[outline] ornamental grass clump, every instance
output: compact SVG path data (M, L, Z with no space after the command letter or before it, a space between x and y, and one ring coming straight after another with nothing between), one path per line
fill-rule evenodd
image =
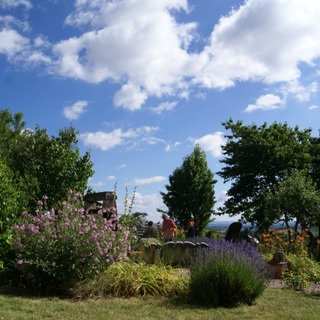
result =
M262 258L259 253L257 248L246 242L230 242L223 239L206 241L210 247L200 252L196 259L192 262L189 290L191 301L197 304L213 307L234 307L243 304L252 305L266 288L266 281L269 275L267 263Z
M62 209L58 212L53 211L43 214L42 207L43 203L39 202L39 208L34 215L23 212L21 222L14 226L15 237L14 244L14 249L16 257L15 266L19 271L22 282L35 288L45 288L66 289L72 286L77 282L93 276L103 270L109 265L126 258L127 251L130 250L130 231L119 224L117 216L106 220L103 216L103 211L96 214L87 214L81 206L82 195L70 192L68 201L64 202Z
M176 269L169 266L151 264L147 264L143 262L138 263L131 261L121 261L110 266L103 272L98 275L93 279L80 283L72 290L72 294L77 297L82 299L87 298L112 296L115 297L139 297L148 295L159 296L186 296L188 291L189 278L186 272L181 269Z

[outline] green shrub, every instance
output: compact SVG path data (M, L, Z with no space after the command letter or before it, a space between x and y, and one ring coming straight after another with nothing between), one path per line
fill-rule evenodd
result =
M296 290L302 290L307 287L310 282L320 283L320 266L318 262L311 258L305 255L299 254L288 254L287 257L288 261L290 262L289 269L284 275L284 279L286 283L286 287Z
M213 307L233 307L242 304L246 304L251 305L262 293L266 287L267 267L265 262L254 248L248 244L240 243L233 243L222 240L211 241L208 251L207 248L192 264L189 291L189 295L192 301L197 304Z
M15 260L15 255L12 244L13 240L13 236L9 229L4 233L0 234L0 285L13 285L15 281L14 280L18 277L16 276L19 272L14 268Z
M102 297L110 295L117 297L129 297L151 295L158 295L169 296L186 295L188 290L188 284L189 278L182 269L175 269L169 266L140 263L136 263L131 261L126 262L118 262L110 266L92 280L86 281L76 286L72 291L73 295L81 298L94 297Z
M12 226L17 220L20 212L22 211L21 208L23 208L24 204L18 185L15 181L13 172L6 165L0 161L0 234L5 233L7 229L12 227Z

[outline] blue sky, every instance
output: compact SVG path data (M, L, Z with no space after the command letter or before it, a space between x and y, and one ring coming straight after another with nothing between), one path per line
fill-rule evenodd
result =
M164 191L169 175L182 164L183 158L191 153L197 142L206 153L209 167L214 173L220 170L221 148L226 133L221 123L229 119L242 120L246 125L278 122L311 129L318 136L320 57L320 1L313 0L108 0L0 0L0 108L8 108L13 112L23 112L27 127L32 129L37 125L47 129L49 135L57 135L58 130L73 125L79 132L79 146L82 152L90 149L95 173L89 183L95 191L111 191L117 183L118 205L121 214L127 189L130 198L135 187L136 191L133 211L148 212L150 220L160 221L156 208L165 209L159 193ZM228 186L216 175L218 181L215 190L218 207L223 203ZM217 220L225 220L229 217L221 217Z

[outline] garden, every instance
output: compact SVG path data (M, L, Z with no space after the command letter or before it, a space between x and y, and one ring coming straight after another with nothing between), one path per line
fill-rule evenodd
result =
M70 191L67 199L59 212L52 211L44 214L42 208L45 204L45 197L40 201L34 214L23 212L19 221L7 234L6 246L2 246L1 277L1 294L0 305L9 319L28 318L24 313L36 313L32 319L58 317L72 319L77 313L77 320L85 317L78 312L74 313L75 305L82 311L89 307L97 319L110 312L119 319L133 319L135 315L144 315L149 319L159 319L165 314L170 318L175 311L180 319L203 319L208 316L208 310L221 315L225 314L226 319L236 319L235 314L242 314L242 318L251 318L246 313L253 312L257 320L263 313L262 301L274 309L276 301L269 301L275 297L283 301L304 299L308 304L318 302L319 292L306 290L312 284L317 284L320 279L320 270L317 260L317 248L310 249L309 232L303 230L289 240L287 229L273 230L261 235L258 247L244 240L234 241L227 241L223 238L196 237L191 239L183 239L180 233L180 242L206 243L207 247L199 249L188 264L177 266L163 263L149 264L144 261L142 253L130 259L130 252L141 242L137 237L137 228L121 225L121 219L111 213L109 220L103 217L104 210L90 216L82 207L82 195ZM274 253L283 251L288 262L288 267L281 276L282 289L270 286L275 275L269 263ZM35 301L47 310L36 311ZM151 239L144 242L144 246L150 245Z
M205 228L215 213L214 175L208 167L205 154L198 145L169 178L166 192L160 192L169 216L179 222L173 243L164 241L160 232L153 238L141 239L140 224L147 214L132 211L134 197L128 209L128 197L125 203L125 212L119 216L116 207L103 207L92 214L85 209L83 194L94 194L88 187L88 180L93 174L89 151L82 156L77 146L77 131L72 128L59 131L58 137L49 137L44 129L38 128L33 132L24 129L25 124L20 113L13 115L7 109L0 112L0 128L5 138L0 141L0 319L134 319L142 317L149 319L210 319L218 317L225 319L318 319L320 291L319 240L317 231L306 226L318 226L320 201L318 182L320 177L317 163L319 148L314 148L320 140L311 139L309 130L304 132L279 125L256 127L245 127L230 120L225 126L233 132L223 149L225 166L219 174L223 179L236 181L228 192L229 197L221 214L242 214L243 221L257 223L254 236L260 241L254 243L242 238L227 240L214 231L207 233ZM170 247L189 248L190 252L181 259L179 250L180 263L172 263L176 254L164 255L164 249ZM292 162L293 153L289 150L301 150L301 137L305 137L305 152ZM195 235L190 239L183 229L192 221L195 225ZM280 229L271 228L273 222L283 220L286 226ZM291 149L287 147L288 139L282 145L280 137L291 137ZM261 152L246 152L253 147L261 146ZM147 251L153 251L153 259L146 259ZM302 168L311 167L307 171L298 166L301 159Z

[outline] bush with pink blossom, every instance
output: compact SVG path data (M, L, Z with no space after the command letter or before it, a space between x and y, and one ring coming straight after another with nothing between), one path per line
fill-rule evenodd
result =
M66 289L78 282L93 276L115 262L127 258L127 253L130 248L132 234L130 229L120 226L117 215L111 215L110 219L103 218L103 210L96 214L88 214L82 207L82 195L70 192L68 201L64 202L61 210L43 211L45 204L39 201L39 206L35 214L22 213L21 221L14 227L15 234L14 249L16 255L15 266L18 270L23 283L38 288L45 288Z

